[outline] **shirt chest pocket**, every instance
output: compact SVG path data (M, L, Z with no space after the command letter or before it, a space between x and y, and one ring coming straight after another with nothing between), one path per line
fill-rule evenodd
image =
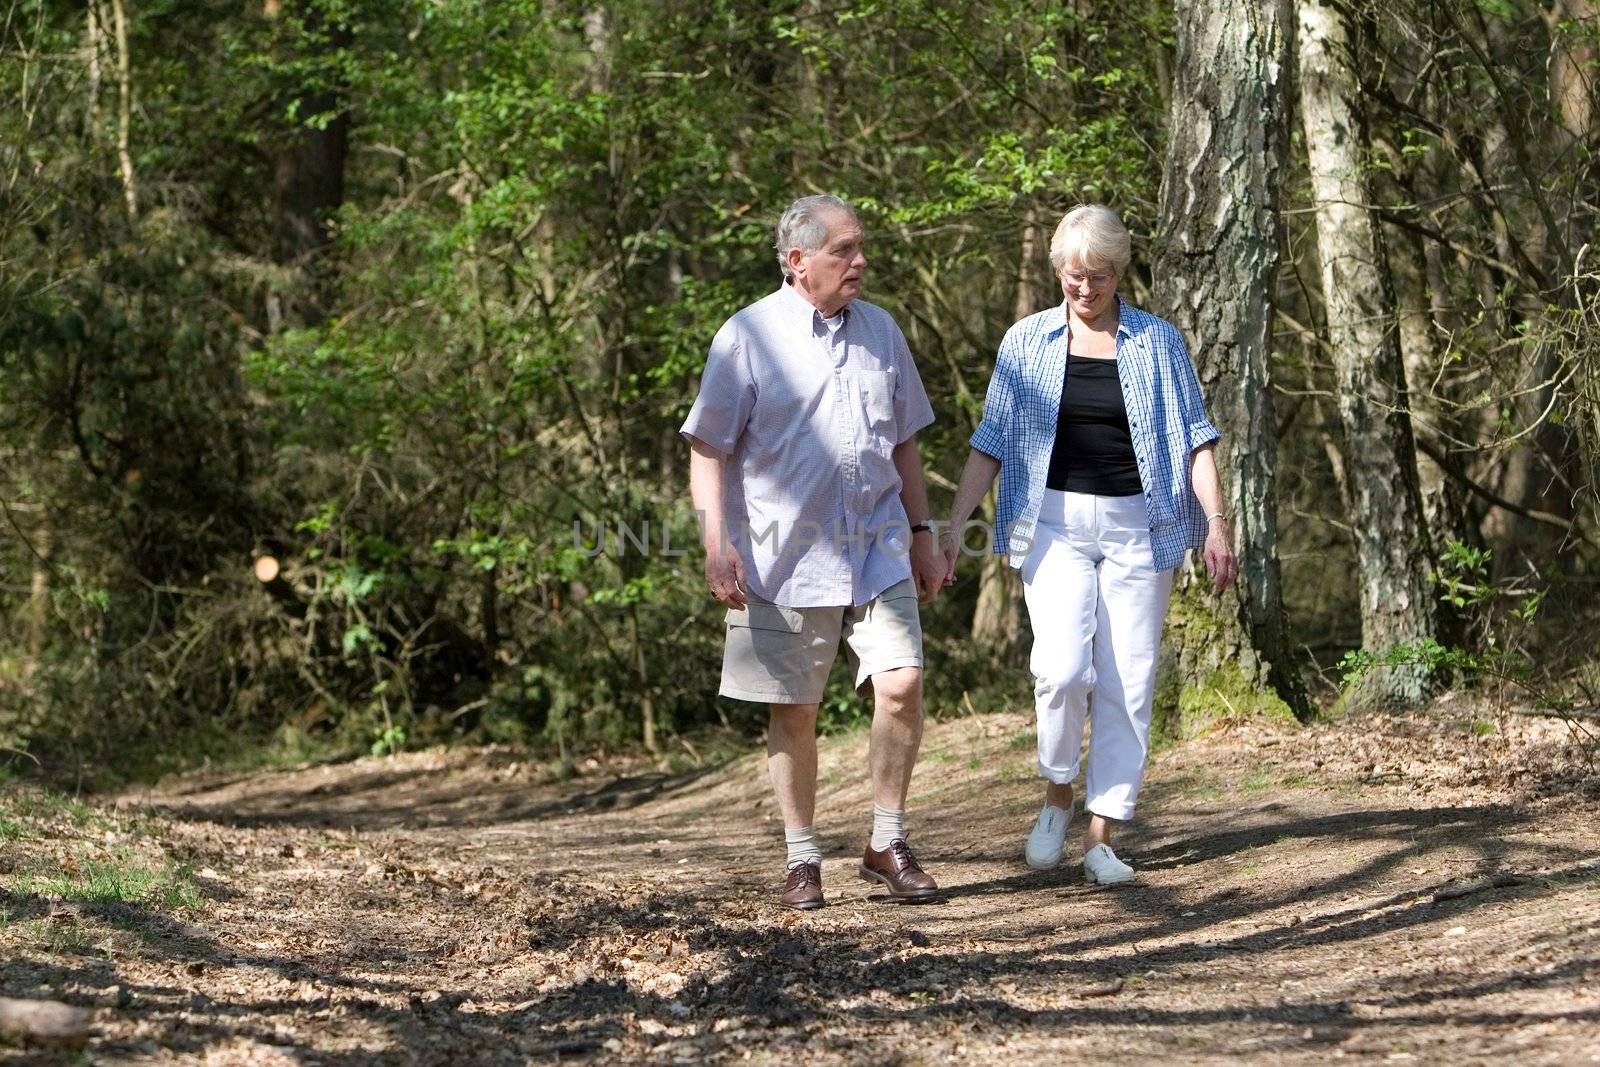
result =
M1040 376L1030 375L1018 383L1014 403L1014 429L1024 436L1024 440L1054 442L1062 390L1062 379L1058 376L1052 385L1044 383Z
M867 424L872 430L893 438L895 426L895 411L894 400L896 384L896 375L892 369L885 371L861 370L857 375L857 390Z

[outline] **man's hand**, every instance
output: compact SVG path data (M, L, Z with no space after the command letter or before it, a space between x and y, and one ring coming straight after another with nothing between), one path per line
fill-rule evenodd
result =
M934 600L945 583L947 572L946 561L939 552L930 531L921 530L912 533L912 545L910 555L912 574L917 590L919 602L926 603Z
M741 610L747 606L745 594L747 587L744 569L736 549L728 545L707 547L705 570L707 582L714 598L729 608Z
M1220 518L1210 520L1208 533L1203 547L1203 556L1207 572L1218 592L1226 590L1237 577L1238 563L1231 546L1231 540L1225 521Z

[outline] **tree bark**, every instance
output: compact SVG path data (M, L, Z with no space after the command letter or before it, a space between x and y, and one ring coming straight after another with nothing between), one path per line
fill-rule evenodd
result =
M1298 33L1302 116L1314 195L1322 285L1334 364L1357 553L1363 646L1375 653L1437 637L1437 611L1428 580L1432 560L1420 492L1387 253L1364 170L1369 146L1353 65L1356 37L1344 15L1325 0L1300 0ZM1383 703L1414 705L1426 696L1429 684L1426 670L1412 666L1373 672L1364 683L1361 695Z
M1190 568L1180 569L1168 622L1168 652L1176 661L1180 732L1196 717L1288 708L1300 716L1310 711L1285 624L1277 545L1274 405L1268 380L1272 303L1280 240L1276 211L1285 161L1287 96L1292 25L1287 0L1183 0L1177 7L1177 40L1167 167L1163 178L1154 277L1154 304L1186 335L1212 416L1224 433L1216 453L1241 565L1237 592L1219 595Z
M132 103L131 61L129 49L127 22L123 0L111 0L118 72L117 146L120 173L123 179L126 210L130 219L137 218L139 211L137 190L130 148Z

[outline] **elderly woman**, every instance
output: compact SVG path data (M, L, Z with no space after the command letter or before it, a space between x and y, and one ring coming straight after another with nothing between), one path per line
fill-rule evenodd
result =
M1188 548L1203 548L1207 572L1220 589L1236 575L1213 452L1219 433L1206 416L1199 384L1180 333L1172 324L1123 302L1116 292L1130 259L1130 235L1113 210L1096 205L1072 209L1056 228L1049 255L1063 289L1065 303L1016 322L1002 342L942 545L953 582L961 531L998 473L1001 477L994 549L1020 569L1032 628L1039 771L1047 781L1043 807L1025 845L1025 860L1036 869L1054 868L1062 859L1087 715L1091 720L1086 786L1085 876L1094 883L1128 882L1134 871L1110 849L1111 827L1132 817L1147 757L1157 653L1175 568Z

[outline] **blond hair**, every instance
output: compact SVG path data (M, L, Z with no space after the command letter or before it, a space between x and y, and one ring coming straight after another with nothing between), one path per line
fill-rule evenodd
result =
M1056 228L1050 245L1050 261L1057 275L1064 273L1070 265L1076 265L1092 272L1109 272L1121 277L1131 260L1131 240L1129 232L1115 212L1103 205L1078 205L1066 214Z

